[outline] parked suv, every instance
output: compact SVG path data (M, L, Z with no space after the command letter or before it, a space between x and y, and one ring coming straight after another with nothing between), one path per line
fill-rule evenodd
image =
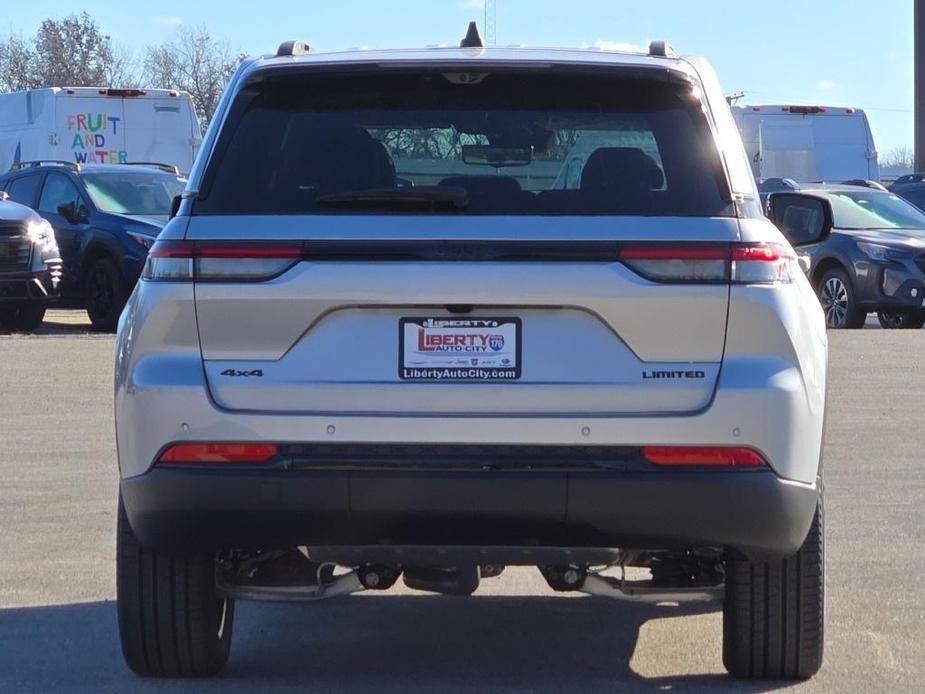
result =
M792 242L803 247L802 251L810 260L809 274L824 309L828 326L832 328L862 328L869 313L876 312L883 328L919 329L925 325L925 213L894 193L868 186L808 184L797 191L771 194L769 215ZM824 217L833 221L833 234L820 242L808 243L805 234L814 235L817 222Z
M241 66L224 96L175 216L160 234L119 325L115 374L115 412L121 477L117 569L120 634L128 666L144 675L208 675L220 671L229 654L235 599L312 599L391 587L400 577L410 588L467 596L507 565L537 566L553 589L652 602L722 601L724 663L736 677L809 678L822 663L824 567L821 466L827 351L823 312L786 239L764 215L739 136L712 68L700 59L682 59L658 42L647 55L596 51L480 48L471 35L461 48L313 54L296 42ZM559 175L569 153L585 136L598 142L575 177ZM820 218L812 242L829 233ZM639 567L639 580L627 579L621 570Z
M65 162L24 162L15 165L11 171L0 177L0 190L5 190L12 200L34 208L49 221L54 229L63 262L60 305L67 307L85 308L94 328L98 330L113 330L121 311L141 272L148 250L167 219L173 198L180 193L185 182L174 167L163 165L82 165Z
M9 200L5 192L0 191L0 327L28 331L38 328L42 323L48 302L57 296L61 277L61 261L53 230L49 224L32 210Z

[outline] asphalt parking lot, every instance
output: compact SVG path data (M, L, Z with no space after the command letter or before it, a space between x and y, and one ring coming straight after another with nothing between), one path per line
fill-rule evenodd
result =
M89 334L80 314L54 312L39 336L0 336L0 444L0 692L251 691L505 691L522 692L630 689L769 691L774 683L742 684L725 678L720 657L721 616L713 609L636 606L594 598L555 596L534 569L516 569L484 582L474 598L441 598L396 588L386 594L360 595L312 604L240 604L231 659L223 678L208 682L148 682L133 677L122 664L116 627L114 537L117 480L111 409L112 336ZM832 369L826 459L828 530L828 625L826 662L820 675L797 688L807 691L920 691L925 677L925 483L921 394L925 388L925 333L867 330L831 334Z

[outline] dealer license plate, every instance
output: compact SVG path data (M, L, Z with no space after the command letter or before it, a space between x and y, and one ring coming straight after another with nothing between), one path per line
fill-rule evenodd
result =
M521 378L521 322L519 318L428 318L406 317L399 320L399 376L401 380L470 382L491 381L511 381Z

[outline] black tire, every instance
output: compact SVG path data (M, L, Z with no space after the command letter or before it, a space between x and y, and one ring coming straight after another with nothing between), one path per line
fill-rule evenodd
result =
M887 329L921 329L925 324L925 312L904 313L894 312L877 312L878 320L882 328Z
M726 592L723 611L723 662L729 673L736 678L779 680L797 680L812 677L820 668L823 658L824 630L824 529L822 497L808 535L799 551L790 558L762 563L751 563L743 559L734 559L726 561Z
M86 310L94 330L111 332L115 330L119 316L126 302L127 298L123 279L115 263L110 258L100 258L92 262L85 273L83 285Z
M221 599L216 595L214 575L214 556L201 553L185 556L166 554L146 548L140 544L129 525L120 497L117 534L117 600L119 628L123 655L128 666L139 675L154 677L203 677L215 675L223 668L229 656L234 619L234 601Z
M27 305L14 308L7 308L0 310L0 326L11 329L26 332L32 332L41 326L47 309L41 305Z
M818 284L817 292L825 314L827 327L835 329L857 329L863 327L867 317L867 313L857 307L854 287L847 273L841 268L832 268L823 275Z

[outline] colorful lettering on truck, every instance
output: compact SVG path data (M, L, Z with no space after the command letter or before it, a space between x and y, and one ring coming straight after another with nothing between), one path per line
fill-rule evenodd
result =
M118 136L122 117L103 113L67 114L67 131L74 134L69 139L75 163L122 164L128 161L127 151L123 149L114 149L107 146L107 136Z

